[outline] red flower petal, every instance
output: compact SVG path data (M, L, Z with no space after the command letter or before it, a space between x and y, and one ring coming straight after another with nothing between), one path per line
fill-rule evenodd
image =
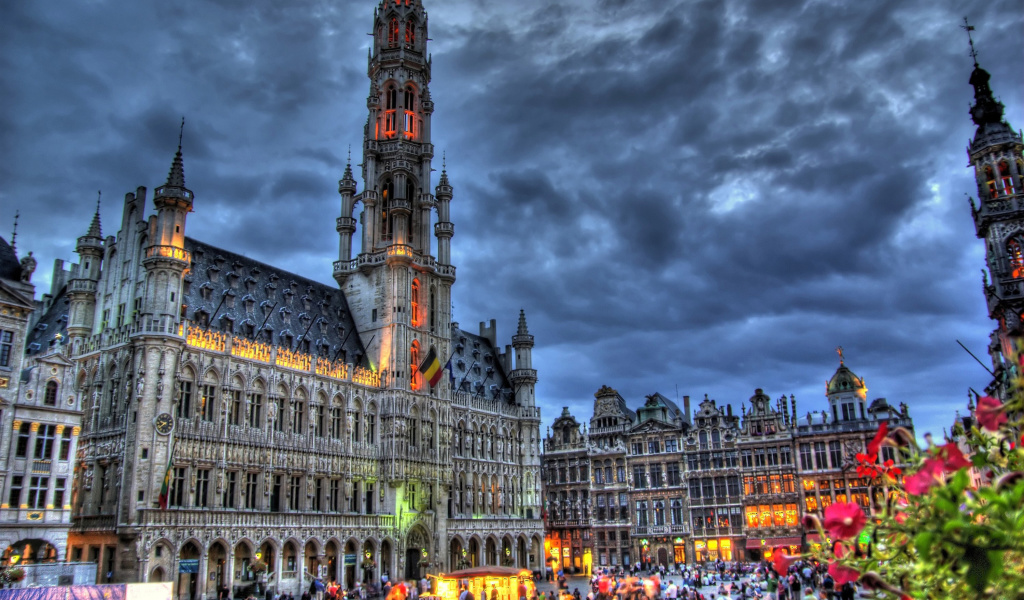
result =
M954 472L962 468L972 467L972 463L966 459L958 446L953 442L949 442L939 448L937 456L943 460L943 467L946 472Z
M881 444L885 437L888 431L888 421L882 421L874 437L867 447L869 453L877 455Z
M941 482L941 478L943 471L943 462L939 459L935 458L931 458L926 460L919 471L913 475L906 477L904 481L905 490L912 495L921 495L925 493L932 487Z
M837 588L842 586L848 583L852 583L857 581L860 575L858 570L836 563L829 564L828 572L832 577Z
M975 417L984 429L991 431L997 431L1000 425L1005 424L1007 420L1003 405L999 400L988 396L978 398Z
M774 549L772 558L775 571L781 575L785 575L787 572L791 564L796 561L798 557L785 554L783 547Z
M867 518L860 506L855 503L834 503L825 509L823 525L833 539L846 539L854 537L863 529Z

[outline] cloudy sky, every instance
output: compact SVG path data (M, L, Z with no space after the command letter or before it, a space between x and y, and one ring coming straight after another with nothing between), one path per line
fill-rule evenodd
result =
M973 96L964 15L973 23L979 56L1014 128L1024 126L1024 14L1016 0L884 0L660 1L428 0L433 71L433 140L454 184L455 317L465 329L497 317L500 337L509 340L521 307L536 338L535 359L545 424L567 405L583 420L590 417L594 391L607 383L635 405L652 392L741 404L760 386L772 397L795 394L800 413L825 406L824 384L839 363L834 348L844 346L847 364L867 381L870 396L908 403L921 431L941 431L971 388L982 390L989 375L955 342L959 339L983 359L989 330L981 289L982 245L976 240L965 194L977 194L964 149L974 130L967 111ZM349 146L360 149L368 88L365 70L375 0L3 2L0 12L0 224L8 241L15 210L22 211L16 247L40 258L36 289L46 291L53 259L74 260L74 239L86 231L100 189L105 235L116 229L124 192L164 183L184 114L186 182L197 195L187 234L329 284L337 253L338 186Z

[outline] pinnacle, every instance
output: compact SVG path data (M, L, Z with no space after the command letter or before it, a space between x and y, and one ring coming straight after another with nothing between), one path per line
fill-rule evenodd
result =
M519 318L517 334L520 335L527 335L529 334L524 310L521 309Z
M170 187L185 188L182 154L180 145L179 146L171 166L166 184L166 186Z
M95 213L87 233L88 237L102 238L101 230L100 207L100 202L98 198Z

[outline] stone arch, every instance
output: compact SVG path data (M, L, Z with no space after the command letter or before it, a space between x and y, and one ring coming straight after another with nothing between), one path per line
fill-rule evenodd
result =
M501 540L501 545L499 561L502 566L510 566L514 565L514 555L515 553L513 540L510 534L505 534Z
M317 538L313 537L306 540L303 550L303 565L308 573L312 576L319 576L321 562L320 557L322 553L322 545Z
M494 534L489 534L485 540L484 549L484 564L489 566L498 565L498 541Z
M343 570L343 581L346 589L350 589L355 586L358 566L362 559L361 552L361 545L359 541L352 536L344 542L343 551L346 556L351 556L351 564L345 564Z
M424 558L422 554L424 550L428 553L425 560L429 561L432 557L431 536L427 529L422 525L418 523L410 528L406 537L404 550L405 562L405 579L419 580L426 572L426 564L420 564Z
M342 580L339 568L343 562L342 557L342 543L335 537L331 537L324 543L324 551L326 582Z
M212 541L206 551L207 562L206 585L209 596L217 591L231 579L230 574L231 565L227 564L228 550L232 546L225 539L218 537Z
M530 568L533 566L528 563L527 542L525 535L520 533L517 539L516 566L519 568Z
M177 596L180 600L197 598L199 594L200 588L199 573L183 573L179 571L177 574L177 583L175 587ZM181 543L178 549L178 556L179 562L185 560L198 560L201 558L203 545L195 537L191 537Z
M300 541L293 537L287 537L283 542L281 548L281 559L282 571L278 576L283 579L299 577L301 566L301 552L300 550L303 546Z
M471 567L481 566L481 554L482 542L478 534L473 534L468 541L468 551L467 556L470 568Z

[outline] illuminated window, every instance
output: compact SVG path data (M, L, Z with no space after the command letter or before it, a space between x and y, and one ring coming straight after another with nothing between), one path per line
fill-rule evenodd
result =
M384 132L385 137L390 138L395 137L396 129L397 89L392 85L386 89L385 94Z
M410 350L410 368L412 372L411 383L411 389L416 390L420 389L422 385L422 375L419 370L420 356L420 350L418 341L414 340ZM413 289L415 295L418 291L418 280L414 280ZM416 306L415 301L412 308L415 315Z
M1010 257L1010 269L1014 277L1019 277L1024 276L1024 253L1021 252L1021 245L1019 240L1011 240L1009 244L1007 244L1007 253Z
M795 526L798 521L798 513L796 504L785 504L786 516L786 526Z
M999 166L1000 178L1003 185L1005 195L1011 195L1015 193L1013 179L1007 161L1000 161Z
M816 497L812 495L808 495L806 498L806 508L807 512L813 512L818 510L818 505Z
M418 279L414 279L411 286L411 322L412 326L418 326L421 324L420 315L420 283ZM414 360L412 364L414 366L418 366L418 361Z
M394 190L393 181L389 179L385 181L382 192L381 232L381 236L382 240L391 240L393 225L390 211L390 206L393 196Z
M407 86L404 91L404 107L405 109L404 134L407 139L416 139L418 132L417 121L415 109L415 92L412 86Z
M774 525L777 527L781 527L785 526L785 512L782 504L778 504L772 506L773 513Z
M758 528L759 524L759 520L758 509L756 506L747 506L745 510L746 510L746 518L747 526L751 528Z
M772 514L770 506L766 505L759 505L760 515L760 527L765 528L770 528L772 525Z
M995 176L993 170L990 166L985 166L984 172L987 190L990 198L994 198L998 197L998 191L996 185Z
M405 42L407 45L411 45L415 44L415 22L411 20L405 22Z
M397 18L393 17L390 21L389 25L388 42L389 47L395 47L399 42L399 24Z

